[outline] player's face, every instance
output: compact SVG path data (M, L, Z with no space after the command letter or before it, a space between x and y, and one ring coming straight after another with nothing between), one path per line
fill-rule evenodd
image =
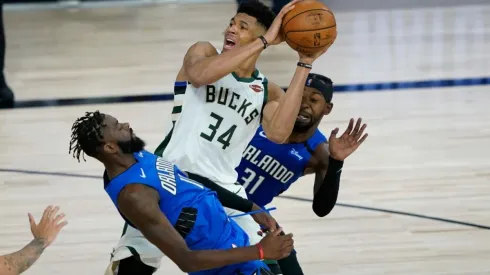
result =
M329 114L331 110L333 105L331 103L327 103L323 95L317 90L313 88L306 86L303 94L301 107L294 126L294 132L305 132L313 127L317 127L323 116Z
M105 114L104 123L104 127L103 136L105 144L105 150L115 152L118 147L120 151L127 154L142 151L145 145L145 142L135 135L129 124L130 123L121 123L115 118L109 115Z
M243 13L238 13L231 19L229 24L225 31L224 36L224 42L223 51L225 51L238 47L246 45L254 41L258 36L264 32L263 28L258 24L256 18Z

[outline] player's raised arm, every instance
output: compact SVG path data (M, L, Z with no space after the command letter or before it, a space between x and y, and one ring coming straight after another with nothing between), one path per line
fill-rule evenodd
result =
M311 70L313 62L320 56L328 50L328 46L325 49L319 52L309 55L299 52L299 60L294 74L286 93L277 85L273 83L269 83L269 99L264 108L263 115L263 129L268 139L276 143L282 144L287 141L292 132L298 114L300 109L303 93L308 75Z
M336 203L338 195L340 178L344 160L360 146L368 136L367 134L362 135L367 125L365 124L361 126L362 119L358 119L354 128L354 119L351 119L347 128L340 138L335 137L338 132L338 128L334 129L331 133L328 144L326 143L319 145L315 151L315 155L321 160L315 172L314 197L312 206L313 210L318 217L323 217L329 214L334 207Z
M175 263L184 272L192 272L220 267L258 259L260 255L257 247L253 246L223 250L207 250L191 251L181 236L174 228L159 208L159 196L157 191L150 187L140 184L130 184L123 189L118 197L118 203L121 213L135 225L149 241L156 246ZM280 230L278 230L271 235L267 237L261 242L264 254L264 258L273 259L280 259L290 254L293 244L292 235L279 236Z
M212 83L231 73L246 62L255 62L254 56L258 56L267 46L279 44L282 40L279 35L282 19L287 12L294 8L294 4L300 0L294 0L283 7L281 11L274 19L271 26L268 28L250 17L232 18L228 27L225 31L225 42L223 52L218 55L215 47L208 42L197 42L189 48L185 56L183 66L177 80L188 80L196 87Z
M214 46L207 42L198 42L190 47L184 59L183 70L186 76L187 80L191 82L193 86L198 87L215 82L234 71L238 66L255 54L260 53L263 49L264 45L260 39L257 40L245 46L218 54Z

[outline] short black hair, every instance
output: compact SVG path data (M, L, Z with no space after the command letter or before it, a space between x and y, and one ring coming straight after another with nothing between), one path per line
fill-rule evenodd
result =
M78 118L74 123L71 129L72 131L70 145L69 149L69 153L73 153L73 157L76 158L80 163L80 155L83 153L91 157L95 157L97 148L102 142L103 136L101 132L101 128L105 125L103 125L104 115L98 111L93 112L86 112L85 116ZM82 154L82 156L84 161L86 160Z
M266 30L269 29L273 22L276 15L269 7L257 0L242 0L238 8L237 13L243 13L255 18L256 18L257 22L264 26Z

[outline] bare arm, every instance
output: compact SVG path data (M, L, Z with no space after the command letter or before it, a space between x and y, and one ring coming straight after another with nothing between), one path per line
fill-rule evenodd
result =
M64 213L57 215L59 207L47 206L39 223L37 225L32 214L28 214L32 233L34 237L32 241L22 249L16 252L6 255L0 256L0 275L14 275L21 274L29 268L39 259L45 248L51 244L57 236L60 231L68 222L62 220L64 217Z
M310 69L298 66L286 93L277 85L270 82L268 87L270 97L264 108L262 125L267 138L273 142L281 144L287 141L288 138L292 132L296 119L300 109L303 92L307 77L310 71Z
M45 242L41 239L34 239L27 245L22 249L16 252L6 255L0 257L0 274L5 275L14 275L21 274L33 265L39 258L43 252L45 247Z
M174 228L159 208L159 196L157 191L147 186L140 184L132 184L125 187L121 192L118 198L118 202L121 213L133 223L142 233L148 240L156 246L175 263L176 263L183 272L192 272L220 267L258 259L259 254L256 248L252 246L248 247L223 250L207 250L191 251L184 240Z
M187 79L196 87L212 83L231 73L240 65L255 54L260 53L263 49L263 42L259 39L255 39L257 40L245 46L230 50L218 55L214 46L207 42L198 42L191 46L184 57L183 72L184 70Z

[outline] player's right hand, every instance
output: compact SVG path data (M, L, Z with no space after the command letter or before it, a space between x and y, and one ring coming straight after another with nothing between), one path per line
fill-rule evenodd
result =
M67 221L60 222L65 217L64 213L56 215L59 209L59 207L48 206L45 210L39 224L36 224L35 220L32 214L28 214L31 230L33 235L36 240L42 241L44 248L45 248L51 244L57 236L60 231L67 223Z
M321 51L315 52L311 54L303 53L299 51L298 50L299 59L300 57L300 62L303 62L309 64L313 64L314 61L326 52L332 46L335 41L337 36L337 31L335 35L335 36L329 44L324 48Z
M284 6L276 17L264 36L269 45L276 45L284 41L284 38L282 32L281 34L282 24L282 20L285 15L291 10L294 9L296 3L297 3L303 0L293 0Z
M279 260L289 256L294 247L294 242L292 233L285 235L281 235L282 229L283 228L279 228L279 229L275 231L270 233L264 238L260 241L264 254L264 259L269 260Z

